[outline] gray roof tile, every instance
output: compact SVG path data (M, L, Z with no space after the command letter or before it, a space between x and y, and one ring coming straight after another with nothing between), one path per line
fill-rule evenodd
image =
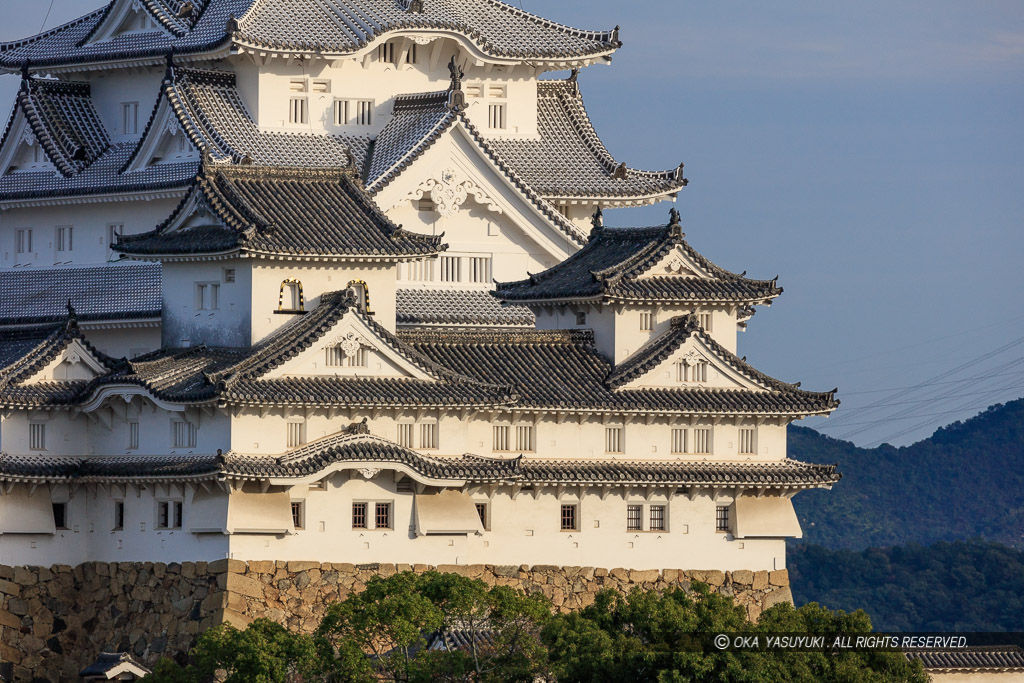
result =
M397 294L397 324L402 325L473 325L508 327L533 327L535 320L533 313L525 306L503 305L487 290L433 289L418 289L398 289Z
M16 100L15 111L20 110L49 158L64 176L74 175L96 160L108 147L110 143L105 130L92 104L89 84L23 78Z
M919 660L927 671L942 671L966 673L972 671L1012 671L1019 672L1024 671L1024 651L1018 646L980 646L951 650L907 650L904 655L910 660Z

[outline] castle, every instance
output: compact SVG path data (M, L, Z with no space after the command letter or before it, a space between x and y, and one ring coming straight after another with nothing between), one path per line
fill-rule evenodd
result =
M0 404L0 566L78 565L85 562L310 561L320 562L660 567L766 571L785 568L785 538L801 535L790 498L806 488L829 488L840 478L834 467L796 462L786 456L786 425L836 409L835 392L814 392L765 376L737 355L737 337L756 310L782 294L778 283L725 271L691 248L674 209L660 227L606 228L603 211L672 200L686 185L681 166L664 172L633 169L607 152L587 115L578 76L582 68L612 61L619 32L572 29L495 0L113 0L107 6L40 35L0 45L0 69L21 73L22 84L0 145Z

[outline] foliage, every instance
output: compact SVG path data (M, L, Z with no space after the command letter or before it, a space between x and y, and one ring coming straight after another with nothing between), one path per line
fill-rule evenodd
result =
M730 598L709 592L708 587L695 583L691 593L677 588L661 594L635 589L626 597L607 590L599 593L595 602L580 612L556 615L547 623L541 636L549 649L554 674L558 681L678 681L701 680L748 682L816 681L923 682L927 680L918 664L911 664L896 652L768 652L740 649L714 650L707 647L707 640L693 635L720 633L759 635L786 633L833 635L871 632L871 625L866 613L833 612L811 603L798 609L783 603L765 611L756 626L745 622L743 609Z
M864 551L834 550L812 545L798 545L790 549L788 563L796 602L813 599L835 608L863 607L873 615L876 625L881 631L958 631L962 632L1017 631L1024 620L1024 553L992 543L959 541L924 547L916 544Z
M871 622L863 612L832 612L813 603L798 609L784 603L765 611L757 625L746 622L744 609L729 596L713 593L704 583L660 592L634 589L627 597L608 590L597 593L593 605L574 613L552 615L551 602L539 593L528 594L505 587L487 587L483 582L451 574L407 572L368 580L365 590L331 606L313 637L293 634L267 620L256 620L245 632L223 625L203 633L191 656L193 663L184 668L164 659L150 678L155 683L193 683L210 680L215 671L225 671L223 680L263 682L297 681L366 682L383 680L429 683L440 681L492 682L549 680L570 681L665 681L706 680L769 683L776 681L848 681L925 683L919 664L908 663L900 653L719 651L710 646L710 634L850 634L871 632ZM426 647L429 637L440 633L442 646Z
M973 418L937 430L930 438L900 449L885 444L875 449L862 449L802 427L789 427L789 456L811 462L838 463L844 478L830 491L807 491L795 497L793 502L803 523L804 542L832 548L860 549L913 542L923 544L981 537L1024 549L1024 398L1004 405L995 405Z

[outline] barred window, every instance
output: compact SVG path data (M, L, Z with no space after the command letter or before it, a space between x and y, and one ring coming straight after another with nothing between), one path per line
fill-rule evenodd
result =
M642 505L627 505L627 531L638 531L642 530Z
M291 97L289 100L289 123L294 124L306 124L308 121L308 103L306 97Z
M488 503L475 503L475 507L482 526L485 530L489 530L490 528L488 517Z
M73 250L73 226L58 226L55 230L55 252L69 252Z
M354 502L352 506L352 529L363 529L367 528L367 503L363 502Z
M605 432L605 453L620 453L624 452L624 427L606 427Z
M711 332L711 322L712 318L711 313L698 313L698 325L702 328L707 332Z
M707 382L707 372L708 364L705 362L699 362L690 368L691 376L691 381L696 382Z
M755 430L752 428L741 428L739 431L739 454L755 454L756 452Z
M349 100L337 99L334 102L334 121L335 125L346 125L350 119L350 107Z
M172 442L174 448L191 448L196 446L196 426L192 423L184 421L172 421L172 428L173 433Z
M441 282L461 282L461 258L456 256L441 256Z
M654 329L654 314L650 312L640 312L640 331L650 331Z
M560 518L561 530L575 531L578 530L578 504L561 504Z
M534 425L516 425L516 450L522 452L532 452L535 450Z
M291 448L300 446L306 443L306 426L305 422L299 421L292 421L287 423L287 440L286 447Z
M367 126L372 125L374 102L373 100L356 100L356 116L355 123L358 125L362 125Z
M312 82L312 93L329 93L331 90L331 81L326 79L317 79Z
M438 449L438 423L420 423L420 449Z
M684 428L672 428L671 433L671 453L676 454L681 454L686 452L686 434L687 430Z
M488 127L491 129L506 129L506 104L502 103L493 103L488 105Z
M471 257L468 259L469 271L469 281L475 283L490 283L491 277L491 257Z
M575 316L576 318L576 325L581 326L586 325L586 320L587 320L585 312L576 312Z
M730 530L729 506L716 506L716 531L721 532L726 532Z
M378 61L382 63L388 63L395 64L396 44L394 41L389 41L378 46L377 55Z
M195 283L195 306L196 310L217 310L219 307L219 283Z
M506 425L496 425L492 427L493 440L493 450L499 452L510 450L510 427Z
M42 423L31 423L29 426L29 450L45 450L45 440L46 424Z
M411 262L407 264L407 279L411 281L432 281L434 277L434 260L427 260L425 261Z
M291 501L291 511L293 527L298 530L304 529L305 524L304 523L305 512L304 507L304 501Z
M397 443L402 446L409 448L414 447L413 439L414 427L414 423L399 423L397 426Z
M380 529L392 529L391 518L391 504L379 502L375 504L375 528Z
M33 252L32 245L32 228L24 228L16 230L17 244L17 254L24 254Z
M125 506L124 501L114 501L114 523L113 530L122 530L124 526L125 512Z
M665 531L666 509L665 505L651 505L649 509L649 531Z
M127 449L139 449L139 424L138 420L133 420L128 422L128 440Z
M693 452L697 454L707 454L711 452L712 442L711 428L699 428L693 430L693 438L694 444Z
M182 520L182 501L158 501L157 522L156 528L161 529L177 529L181 528Z
M125 135L134 135L138 133L138 122L139 102L121 102L122 116L122 130Z

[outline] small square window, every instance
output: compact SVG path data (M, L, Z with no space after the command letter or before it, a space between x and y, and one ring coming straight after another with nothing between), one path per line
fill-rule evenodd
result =
M576 325L581 326L586 325L587 320L587 316L585 312L576 312L575 317L576 315Z
M412 423L399 423L397 426L397 441L399 445L408 448L414 448L414 437L413 439L415 425Z
M729 506L716 506L716 532L728 532L730 529L730 523Z
M578 531L578 504L562 504L560 507L560 528L564 531Z
M234 283L236 280L236 268L223 268L223 283Z
M420 449L432 450L438 448L438 425L436 422L420 423Z
M60 530L64 530L68 529L67 510L67 503L53 503L52 505L54 524L56 529Z

